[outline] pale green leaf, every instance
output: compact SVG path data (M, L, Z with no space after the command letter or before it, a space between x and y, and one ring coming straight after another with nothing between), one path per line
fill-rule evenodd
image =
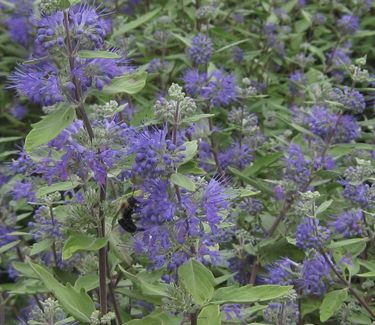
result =
M212 272L208 269L202 264L191 258L189 261L180 266L178 270L178 274L180 282L184 285L185 289L192 295L193 301L197 304L202 305L208 302L212 298L214 291L215 280Z
M132 95L137 93L143 89L146 83L147 76L147 72L143 71L139 71L134 73L127 73L123 76L115 77L109 85L105 86L102 92L106 94L112 94L126 93Z
M40 121L32 125L32 129L26 137L25 144L25 150L30 153L39 146L47 143L58 135L60 134L60 132L71 124L75 118L76 114L74 108L70 106L68 107L61 105L51 114L46 116Z
M58 182L53 184L49 186L45 186L39 187L36 193L36 198L41 198L46 195L57 191L66 191L72 189L76 187L80 184L78 181L68 181L64 182Z
M116 53L107 51L98 51L84 50L80 50L82 51L78 51L78 56L81 58L97 58L114 59L118 59L122 57Z
M96 251L105 246L108 242L108 238L97 238L85 235L79 234L74 234L69 237L65 243L63 248L62 255L62 260L66 260L72 257L74 253L84 250L87 251Z
M343 290L338 290L332 291L326 294L320 307L320 321L324 322L326 321L334 315L340 308L343 303L347 297L347 290L345 289L341 289Z
M194 191L195 189L195 183L187 176L181 174L175 173L173 175L172 173L170 180L173 184L186 189L189 191Z
M287 296L290 292L293 287L291 286L265 285L255 286L248 285L241 287L237 287L233 286L220 288L216 290L214 296L209 302L215 304L238 303L249 303L266 301L281 298Z
M198 316L198 325L221 325L221 316L220 309L219 305L210 305L205 307L201 310L201 311Z
M60 303L66 312L71 315L77 320L83 322L90 322L90 317L95 310L95 305L88 294L84 292L84 290L79 291L73 288L69 283L65 286L58 282L50 272L44 267L33 263L29 261L29 264L45 285L54 295Z

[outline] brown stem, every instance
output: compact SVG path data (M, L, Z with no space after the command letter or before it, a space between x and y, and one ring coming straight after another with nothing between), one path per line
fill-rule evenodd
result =
M253 265L252 267L251 274L249 282L250 284L254 285L255 283L258 270L259 266L258 257L257 255L257 259L256 261Z
M343 284L347 287L350 292L357 300L366 310L371 316L374 321L375 317L375 314L367 303L356 291L351 285L338 271L333 263L324 251L323 250L319 253L321 253L323 257L337 277L341 282Z
M108 313L107 290L106 278L107 272L107 246L103 246L99 251L99 293L100 309L100 313L102 316ZM104 207L100 206L99 213L99 220L98 237L101 238L105 237L105 217L103 213L103 208ZM100 187L100 203L104 202L106 198L106 185L102 184Z
M215 163L219 173L222 177L225 174L221 166L218 156L218 151L217 144L213 136L213 122L212 117L210 117L208 118L210 134L211 148Z
M122 323L121 315L118 303L117 302L115 295L115 284L113 281L111 271L109 265L108 258L106 262L107 272L107 277L110 279L109 286L110 295L112 302L116 318L116 325L121 325Z
M52 250L55 264L56 268L59 268L58 263L58 259L57 254L55 241L53 241L52 244ZM55 226L55 222L52 206L49 206L50 213L51 219L53 226Z
M93 128L92 130L91 124L83 105L82 98L82 91L80 83L78 79L74 75L75 63L74 54L72 46L70 33L69 26L69 15L67 9L64 12L64 25L66 36L66 44L70 70L71 76L72 81L75 87L75 98L78 103L77 111L82 118L83 121L91 142L94 137Z
M198 317L197 312L193 312L195 313L191 313L190 316L190 321L191 325L197 325L198 323Z

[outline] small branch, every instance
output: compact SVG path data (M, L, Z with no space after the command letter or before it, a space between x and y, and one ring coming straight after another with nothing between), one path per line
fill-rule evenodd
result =
M55 264L56 268L59 268L58 263L58 259L57 254L55 241L53 241L52 244L52 250ZM54 227L55 229L55 221L54 217L53 210L52 206L50 204L49 208L52 224Z
M107 276L110 280L109 285L109 289L112 302L116 317L116 325L122 325L121 313L120 312L119 306L117 302L114 289L115 289L115 285L113 281L109 264L108 259L107 260L107 266L106 264L107 270Z
M72 46L70 33L69 26L69 15L67 9L64 12L64 25L66 37L66 44L70 70L71 76L72 81L75 87L75 98L78 103L77 111L82 118L86 129L90 138L91 142L94 137L94 133L90 121L84 108L84 105L82 101L82 91L80 83L78 79L74 75L75 63L74 54Z
M107 272L107 246L103 246L99 251L99 292L100 312L102 316L107 314L108 310L107 293L107 285L106 281L107 277L106 278ZM103 208L104 207L100 206L99 211L99 222L100 224L98 230L98 238L102 238L105 237L105 218L103 212ZM100 203L104 202L106 198L106 185L102 184L100 187Z
M367 303L356 291L346 279L339 273L335 267L335 266L326 253L322 249L320 252L325 260L329 265L332 270L340 281L343 284L347 287L350 292L357 300L366 310L371 316L374 320L375 318L375 314Z
M213 136L213 122L212 117L210 117L208 118L210 134L211 148L215 163L219 173L220 173L221 176L224 176L225 174L221 166L218 156L218 151L217 144Z
M191 325L197 325L198 323L198 317L197 312L193 312L195 313L191 313L190 316L190 321Z

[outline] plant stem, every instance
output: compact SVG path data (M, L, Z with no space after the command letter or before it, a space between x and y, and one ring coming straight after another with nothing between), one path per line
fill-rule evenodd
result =
M197 312L193 312L195 313L191 313L190 316L191 325L197 325L198 317Z
M213 136L213 122L212 117L210 117L208 118L210 134L211 148L215 163L217 168L220 175L220 176L224 176L225 173L224 172L220 164L220 162L218 156L218 151L217 144Z
M107 299L107 286L106 282L107 278L107 245L99 249L99 294L100 308L100 312L102 316L108 313L108 309L107 308L108 304ZM99 222L100 224L98 230L98 238L105 238L105 217L103 213L103 208L104 207L100 206L99 211ZM100 187L100 203L104 202L106 198L106 185L102 184Z
M109 289L112 302L115 313L116 319L116 325L121 325L122 323L121 315L120 311L115 295L115 290L114 292L115 286L115 284L112 279L111 270L109 266L108 259L108 257L106 261L107 272L107 276L110 280L109 285Z
M341 282L343 284L347 287L350 292L365 309L371 315L372 319L375 319L375 314L367 303L356 291L346 279L340 274L331 260L328 256L327 253L322 250L320 252L325 260L329 265L330 267L337 277Z
M59 268L58 264L58 260L57 256L55 240L54 242L53 240L52 244L52 248L54 260L56 268ZM52 224L54 227L55 229L55 221L54 217L53 210L52 206L50 204L49 208Z
M93 130L90 122L86 112L84 106L82 99L82 91L80 83L78 79L74 76L75 62L70 33L69 26L69 15L67 9L64 12L64 25L66 36L66 41L67 51L70 69L71 77L73 83L75 87L75 98L78 103L77 112L81 116L91 141L93 140L94 136Z

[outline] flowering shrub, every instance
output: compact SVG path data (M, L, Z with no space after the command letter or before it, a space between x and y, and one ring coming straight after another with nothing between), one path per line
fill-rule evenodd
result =
M0 290L0 324L129 324L190 324L194 325L245 324L373 324L375 320L375 141L375 80L373 44L375 19L373 2L364 0L330 1L168 1L126 0L94 2L75 0L0 0L0 55L1 59L0 122Z

